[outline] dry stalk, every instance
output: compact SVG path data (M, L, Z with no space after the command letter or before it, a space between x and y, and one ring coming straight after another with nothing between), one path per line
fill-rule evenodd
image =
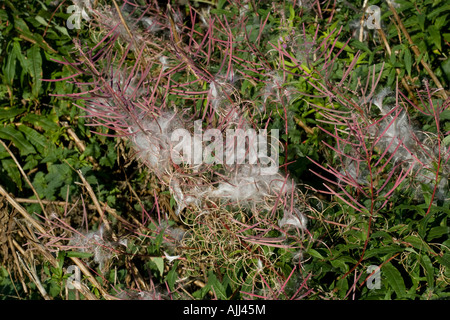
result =
M8 236L8 243L12 254L14 259L14 262L19 273L20 277L20 281L22 285L23 289L25 293L28 293L28 290L26 285L24 281L24 278L23 274L22 269L20 266L16 250L14 250L14 246L13 241L15 242L15 240L11 240L11 238L12 237ZM23 251L21 251L22 253L23 255Z
M409 96L415 104L418 104L418 102L412 90L408 84L405 78L406 77L401 77L401 82L403 86L407 91ZM382 40L387 52L391 57L392 53L390 46L388 42L385 34L383 30L382 29L378 29L378 31L382 39ZM399 77L401 72L399 68L395 68L396 72L399 75Z
M0 143L10 155L13 160L21 173L25 180L32 190L46 218L48 218L48 216L43 204L41 200L39 195L32 184L31 183L27 176L22 167L14 155L5 143L0 139Z
M26 220L32 224L41 234L45 234L45 230L37 220L33 219L27 211L10 195L7 192L0 184L0 195L3 195L6 199L22 216Z
M41 234L46 234L45 230L41 224L37 220L33 219L25 209L11 196L10 196L2 186L0 186L0 194L6 197L7 201ZM79 267L83 274L87 277L91 284L97 288L106 299L111 299L111 297L108 293L100 284L86 267L79 259L75 257L71 257L72 261ZM32 231L27 231L19 222L18 224L24 233L31 241L30 241L48 260L53 266L58 266L58 263L55 257L48 252L39 242ZM39 281L37 278L35 280L33 274L27 269L26 265L24 270L28 273L30 277L34 282ZM22 248L19 249L20 245L14 241L13 243L23 254L24 252ZM46 292L39 289L42 295L45 297ZM95 295L91 295L90 298L96 297ZM16 251L17 255L19 253ZM20 262L20 256L19 259Z
M100 216L102 222L105 226L106 230L112 234L113 236L113 240L117 242L117 239L113 233L110 225L108 220L105 218L104 211L101 206L91 186L87 181L80 170L77 171L77 172L79 176L82 181L82 185L85 187L94 203L96 209Z
M395 8L392 4L391 0L387 0L387 3L395 18L399 26L411 47L411 48L418 59L421 55L419 49L410 36L404 25ZM448 99L448 95L439 80L431 69L429 65L425 62L423 58L421 58L420 62L432 79L442 94L442 96L446 99Z
M52 300L52 299L47 293L45 289L39 279L39 278L36 273L35 267L32 268L25 264L25 263L18 252L16 250L16 254L20 263L21 264L23 269L27 274L29 277L35 284L41 294L45 300Z

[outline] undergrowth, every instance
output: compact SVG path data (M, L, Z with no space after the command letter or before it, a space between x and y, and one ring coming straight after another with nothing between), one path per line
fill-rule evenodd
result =
M450 252L449 228L450 116L448 90L450 71L448 55L448 5L443 1L355 1L208 1L163 2L138 0L58 3L50 1L5 1L0 8L1 75L0 94L0 258L0 298L9 299L448 299ZM220 134L245 133L253 129L269 142L263 156L280 161L276 168L263 161L249 164L253 136L249 135L242 163L219 161L221 152L230 153ZM212 131L206 142L201 140L200 162L196 162L195 136ZM180 128L194 139L180 142L171 139Z

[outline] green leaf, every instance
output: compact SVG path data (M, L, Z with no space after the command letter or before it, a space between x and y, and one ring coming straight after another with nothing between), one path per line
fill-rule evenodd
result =
M179 261L176 261L174 265L170 271L167 274L165 278L165 279L167 282L170 289L170 290L174 290L174 288L177 278L178 280L177 268Z
M403 248L401 246L395 245L392 245L388 246L379 248L375 248L367 251L365 255L364 256L365 259L367 259L371 257L380 257L388 254L390 255L403 251Z
M431 228L426 237L427 241L430 241L436 238L440 238L442 236L446 234L450 234L450 227L446 226L439 226Z
M201 297L203 298L209 291L213 289L218 299L227 299L226 291L225 289L218 279L214 273L210 271L208 274L208 280L206 284L201 290Z
M449 135L443 139L443 142L446 147L448 147L450 144L450 135Z
M14 80L16 68L16 65L17 57L14 51L11 51L8 56L8 58L4 67L3 68L3 73L5 77L6 83L10 86L12 86Z
M5 159L1 161L2 167L7 173L8 175L21 191L22 188L22 183L20 171L14 161L15 160L9 159Z
M441 36L439 30L433 25L432 25L428 27L428 30L430 37L431 40L438 49L440 51L442 50L441 43Z
M404 53L404 59L405 67L409 76L411 76L412 62L412 58L410 50L407 48L405 48Z
M10 126L0 127L0 138L12 141L15 146L19 149L22 155L27 155L36 152L32 145L27 141L21 132L16 129L13 125L8 125Z
M311 248L307 250L306 253L314 257L321 259L326 259L316 250Z
M403 278L402 277L400 272L389 262L382 267L382 271L384 275L385 275L389 285L393 288L399 299L400 298L404 298L406 294L406 289Z
M450 110L443 110L445 111L441 112L439 116L441 121L444 120L450 120Z
M21 125L17 127L20 131L24 133L27 138L27 140L33 144L36 148L36 149L39 153L43 153L45 148L47 148L47 139L42 135L35 130L31 128L24 125Z
M61 287L53 281L51 281L50 289L49 291L49 295L54 298L58 296L59 295L61 291Z
M213 289L216 295L219 300L226 300L227 298L226 290L225 289L216 277L216 281L211 285L212 291Z
M418 14L417 16L419 24L420 27L423 32L425 31L425 22L426 18L425 14L421 13L422 14Z
M151 261L155 264L157 268L160 273L160 276L162 276L164 271L164 259L161 257L151 257Z
M448 14L441 16L436 19L434 24L439 31L447 22L448 20Z
M15 54L23 70L22 72L23 72L27 69L26 64L26 59L22 52L21 46L19 41L14 41L13 46L12 52Z
M361 50L362 50L368 53L372 53L372 52L369 48L366 43L361 42L357 40L353 40L350 42L350 46L356 49Z
M66 254L67 257L85 258L89 258L93 256L93 254L92 253L84 252L73 251L70 251L66 252Z
M33 80L32 94L35 99L38 96L41 88L42 83L41 79L43 78L42 63L42 59L39 45L33 45L27 52L27 64L28 70Z
M391 86L394 82L396 78L396 70L392 65L390 72L389 71L388 82L388 86Z
M13 119L18 115L22 113L27 109L23 108L16 108L18 107L11 108L5 107L7 108L0 108L0 121L5 120L9 120Z
M45 116L34 114L35 113L30 113L20 119L24 122L27 122L31 124L35 127L37 128L41 128L46 131L56 131L60 128L59 127L56 121L57 121L57 116L53 121L50 116L43 117Z
M50 51L54 53L57 51L50 47L44 39L41 34L31 32L26 23L22 18L14 17L14 26L18 31L19 33L30 41L36 43L38 47L42 47L45 50Z
M45 26L48 26L48 22L42 17L40 16L36 16L35 19L37 21L41 24Z
M449 10L450 10L450 5L448 4L440 6L438 6L437 9L433 10L432 12L427 15L428 19L432 20L437 16L441 14L441 12L443 12Z
M434 268L432 264L431 259L427 256L429 255L421 255L420 258L420 263L424 269L428 284L429 287L434 288Z
M348 272L349 268L349 267L345 262L340 259L334 259L336 260L331 260L330 262L333 267L336 268L341 269L339 270L343 273Z
M435 258L438 260L440 264L444 266L448 269L450 269L450 253L445 253L442 257L438 256Z
M404 238L404 241L408 243L412 246L420 251L433 252L434 254L434 251L429 247L427 243L420 238L419 237L410 235Z

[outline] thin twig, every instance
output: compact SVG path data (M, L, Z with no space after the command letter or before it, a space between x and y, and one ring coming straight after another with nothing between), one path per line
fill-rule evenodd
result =
M31 189L35 196L46 218L48 218L48 216L43 204L41 200L39 195L30 181L27 176L20 164L14 155L5 143L0 139L0 143L6 150L8 152L18 168L20 172Z
M415 55L419 58L421 54L418 47L413 41L401 20L396 10L392 4L391 0L386 0L387 3L404 35L408 41ZM447 93L443 87L439 80L431 69L429 65L425 62L423 58L421 58L420 62L430 76L433 80L436 85L441 92L444 98L448 100L448 96Z
M60 122L61 125L65 128L66 128L67 133L74 141L76 146L81 153L84 153L86 149L85 143L81 140L67 122ZM92 156L88 156L87 159L92 163L94 168L96 168L99 166L97 162Z
M8 236L8 243L12 254L14 259L14 263L15 263L17 268L19 272L20 277L20 281L22 285L23 289L26 294L28 293L28 290L26 285L24 281L24 277L23 274L22 269L20 266L16 251L14 248L13 240L11 240L11 236Z
M37 276L35 268L31 269L31 267L28 267L20 256L19 252L16 251L17 256L24 270L28 275L30 279L34 282L39 291L45 300L52 300L52 299L47 293L47 292L40 281L38 276Z
M23 217L35 227L40 233L45 234L45 230L40 224L38 221L31 217L27 211L10 195L8 193L0 184L0 195L3 195L6 199L22 216Z
M80 170L76 170L79 176L82 181L83 186L85 187L94 203L94 205L100 216L101 220L105 226L105 227L108 232L112 232L112 230L108 220L105 218L104 211L101 206L100 203L97 198L96 195L91 186L87 181ZM115 241L118 239L114 239Z
M115 0L112 0L115 7L119 15L119 17L122 23L131 39L132 42L135 49L136 50L138 50L138 48L135 40L132 33L127 24L121 12L120 8Z
M403 86L408 92L409 96L416 105L418 105L418 102L413 92L404 77L401 77L401 81ZM378 29L378 31L381 37L389 56L393 55L392 54L392 52L390 46L388 42L385 34L383 30L382 29ZM397 74L400 76L401 72L399 68L395 68Z
M305 124L302 120L297 118L297 117L294 116L294 119L296 123L306 131L309 135L313 135L314 131L315 130Z
M71 257L71 260L79 267L81 271L88 279L100 292L107 300L111 300L113 299L109 293L104 289L92 274L81 261L79 258L75 257Z

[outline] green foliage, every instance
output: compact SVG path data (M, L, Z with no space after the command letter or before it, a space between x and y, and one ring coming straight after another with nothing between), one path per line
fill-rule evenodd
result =
M240 299L248 297L286 299L294 296L308 274L308 288L314 288L308 299L445 299L449 297L450 267L449 191L444 189L444 200L436 200L432 188L423 185L423 200L401 184L383 207L360 194L354 194L365 207L362 214L340 198L322 197L319 214L310 219L306 244L299 263L297 253L291 246L299 239L292 237L277 247L263 242L285 236L277 226L264 226L269 232L258 238L259 244L250 246L242 239L251 234L240 231L237 225L249 217L235 211L233 231L241 237L238 242L229 229L218 229L213 234L223 243L240 243L225 249L212 242L210 225L198 223L194 218L188 221L195 231L187 235L182 258L170 262L166 254L179 254L167 240L169 228L177 226L174 220L163 226L155 222L147 223L145 231L128 242L125 257L114 257L115 270L108 270L98 281L117 284L111 294L123 289L130 276L129 262L133 261L141 274L151 274L151 279L159 285L169 287L172 299L186 298L180 287L180 279L191 278L204 285L189 286L189 296L198 299ZM450 85L450 60L448 56L448 44L450 40L450 5L444 1L397 1L397 11L414 44L410 45L384 1L372 1L381 8L382 26L391 55L378 31L364 29L364 37L359 37L360 24L356 29L353 23L362 19L362 0L346 6L338 3L340 10L328 9L320 14L290 2L253 2L246 11L226 0L219 0L209 13L231 20L242 14L246 15L246 33L230 30L234 38L233 52L241 70L249 76L240 81L239 93L261 111L253 120L281 132L280 139L285 148L280 155L280 164L288 164L286 172L297 181L317 189L324 183L309 172L317 169L311 159L327 166L338 160L323 143L333 144L333 139L325 131L334 133L334 128L323 114L313 107L339 110L340 105L323 92L320 83L342 88L342 81L349 65L353 64L349 91L354 91L364 83L369 72L380 73L380 87L394 88L403 78L413 90L423 87L422 80L431 77L422 65L428 64L445 89ZM117 209L121 216L131 213L144 216L151 210L152 218L172 211L176 202L167 190L158 189L147 173L126 159L127 147L118 150L119 140L106 136L112 132L104 128L93 129L105 135L93 134L86 124L85 113L71 101L53 95L69 95L79 90L70 81L52 82L73 75L73 69L54 61L72 61L73 38L78 36L92 46L97 44L88 29L70 30L65 27L68 16L64 8L56 8L52 1L5 1L0 11L0 137L18 160L40 198L47 201L76 201L84 198L79 186L81 172L92 187L99 201ZM44 259L37 272L44 274L43 286L52 298L64 300L69 257L92 261L94 254L73 250L59 254L57 268ZM0 145L0 184L17 198L35 199L34 194L9 152ZM24 280L30 291L27 295L17 280L3 265L0 269L0 299L37 298L40 293L31 279ZM450 113L448 109L440 113L440 133L434 120L415 111L411 112L419 130L442 135L445 147L449 148ZM380 267L380 288L368 288L370 266ZM183 102L206 113L206 102L186 102L178 97L168 96L168 103L176 105ZM212 56L208 69L213 75L223 71L222 57ZM194 74L173 76L172 80L187 83L195 79ZM41 214L41 206L36 203L23 205L29 212ZM153 196L167 200L164 208L156 208ZM218 33L216 42L227 41L226 33ZM140 190L144 201L137 201L133 188ZM264 61L263 68L253 69L257 61ZM442 98L436 98L432 105L443 105ZM85 148L81 151L75 136L83 142ZM100 296L99 290L91 286L91 291ZM96 227L101 223L90 216ZM74 101L83 108L84 101ZM376 210L368 210L373 203Z

